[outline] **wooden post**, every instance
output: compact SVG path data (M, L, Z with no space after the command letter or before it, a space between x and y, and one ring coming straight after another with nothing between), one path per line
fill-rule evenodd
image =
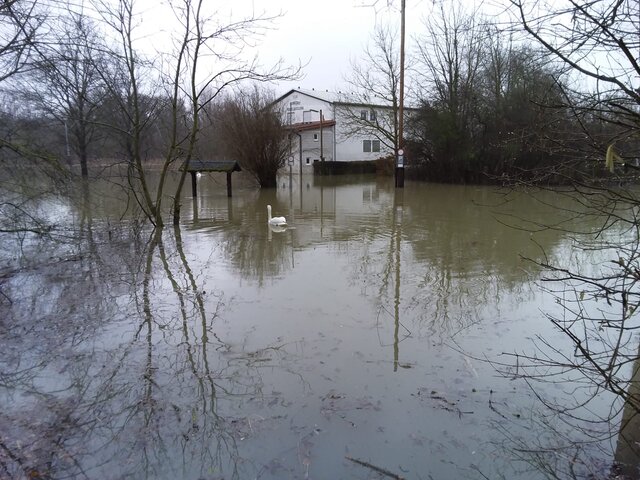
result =
M193 171L191 171L192 189L192 197L195 198L197 197L197 172Z
M232 173L233 172L229 171L226 173L227 183L227 195L228 197L232 197L232 190L231 177Z

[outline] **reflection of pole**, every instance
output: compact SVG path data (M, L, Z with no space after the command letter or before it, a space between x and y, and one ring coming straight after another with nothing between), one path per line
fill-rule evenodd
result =
M401 209L400 211L400 215L398 215L398 208L403 208L395 202L398 195L397 193L394 197L394 204L393 221L395 233L396 273L394 307L394 372L397 371L399 363L399 335L400 315L401 281L400 276L401 270L401 266L400 262L401 258L400 254L401 244L401 230L402 220Z
M294 235L294 229L290 229L289 231L291 232L291 252L292 268L295 269L295 263L294 252L295 248Z
M395 289L394 312L394 319L395 323L394 328L394 372L397 371L399 362L399 317L400 295L400 236L399 232L396 232L396 282Z
M323 216L324 218L323 211L323 184L321 184L320 187L320 206L321 226L321 237L322 239L323 231Z
M404 56L405 50L405 0L401 0L401 34L400 57L399 99L398 140L398 150L396 153L395 183L396 188L404 188L404 165L401 152L403 149L404 143L403 139L404 107L404 80L405 60Z

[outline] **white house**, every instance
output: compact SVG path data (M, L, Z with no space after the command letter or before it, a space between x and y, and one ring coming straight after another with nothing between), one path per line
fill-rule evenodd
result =
M292 89L274 101L274 105L282 112L284 122L290 131L292 161L298 171L302 173L311 172L315 161L354 161L373 160L393 155L393 140L384 138L366 125L381 124L394 114L390 106L368 104L348 99L345 94L327 91Z

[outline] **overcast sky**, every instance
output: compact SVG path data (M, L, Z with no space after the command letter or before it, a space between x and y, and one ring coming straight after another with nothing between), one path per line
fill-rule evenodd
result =
M274 86L277 94L281 94L291 88L299 88L336 91L347 89L344 80L351 70L351 60L361 56L377 24L390 25L400 30L400 0L239 0L217 0L204 5L217 9L216 17L237 19L252 14L281 15L261 39L258 47L244 52L249 56L258 55L259 60L265 65L274 64L280 57L286 63L291 65L304 64L303 78L292 82L283 82ZM172 14L161 13L161 8L156 0L139 0L142 4L143 29L156 49L164 49L158 45L165 43L167 36L163 33L170 29ZM424 31L423 21L437 5L444 2L446 8L448 0L406 0L407 52L411 49L414 37ZM465 7L470 9L477 0L464 0ZM501 0L486 0L496 2Z
M362 0L325 0L321 2L315 2L295 0L268 1L269 10L280 8L284 15L278 22L278 29L268 33L259 51L265 59L281 56L287 63L308 62L304 70L305 77L300 81L280 84L279 89L294 87L336 90L340 89L344 77L350 69L350 59L359 57L378 21L388 23L391 16L399 26L400 16L397 10L386 9L386 0L381 0L385 8L377 12L375 8L358 6L363 4Z
M295 87L335 90L339 89L344 77L350 70L350 59L359 57L377 23L395 22L399 30L400 18L398 7L387 7L387 0L378 0L376 8L366 5L376 4L376 0L217 0L211 3L205 1L204 6L220 23L226 23L255 15L278 16L271 28L260 37L256 48L247 48L244 53L248 57L258 56L260 63L271 66L281 58L286 64L295 65L304 64L303 79L275 86L278 94ZM136 0L136 6L141 20L138 26L138 38L141 42L143 50L150 52L172 52L174 48L170 40L171 32L175 35L181 33L176 28L175 18L168 6L169 0ZM407 0L407 6L413 4L424 0ZM401 0L392 0L392 4L399 4Z
M236 5L242 2L276 13L281 10L284 16L278 20L277 29L268 33L259 52L265 59L281 57L288 63L309 62L304 70L305 76L301 81L281 83L278 88L279 93L290 88L300 87L334 91L345 88L343 79L350 71L350 59L360 57L377 24L393 25L400 32L400 0L324 0L320 1L298 0L235 0ZM496 19L504 9L503 4L508 3L501 0L406 0L406 33L407 51L411 50L414 37L424 32L424 19L429 17L442 3L445 9L460 2L468 12L478 8Z
M387 7L387 0L378 0L376 7L366 6L375 3L375 0L325 0L321 1L289 0L272 0L266 1L236 0L236 9L239 4L254 5L256 9L263 8L269 13L277 14L282 11L282 17L278 19L274 30L269 31L263 39L258 50L261 60L266 63L275 61L280 57L289 64L306 63L303 79L291 82L281 82L276 89L278 94L295 87L336 91L344 88L344 76L350 72L350 59L359 57L368 41L377 23L390 24L400 26L399 0L393 0L391 9ZM433 4L431 0L407 0L407 14L408 36L412 26L417 27L423 12Z

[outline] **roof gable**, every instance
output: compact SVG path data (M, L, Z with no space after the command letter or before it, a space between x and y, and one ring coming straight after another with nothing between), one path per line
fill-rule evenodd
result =
M290 95L294 93L302 94L311 98L329 103L330 104L338 106L342 105L347 106L360 106L370 108L392 108L392 104L385 102L381 102L369 101L369 99L363 98L353 93L336 92L317 90L310 90L297 88L290 90L273 101L273 105L280 102ZM405 106L405 110L415 110L411 107Z
M280 102L289 96L296 93L304 95L311 98L329 103L335 103L335 98L331 98L330 92L323 92L312 90L311 91L298 89L292 89L290 90L273 101L273 105Z

